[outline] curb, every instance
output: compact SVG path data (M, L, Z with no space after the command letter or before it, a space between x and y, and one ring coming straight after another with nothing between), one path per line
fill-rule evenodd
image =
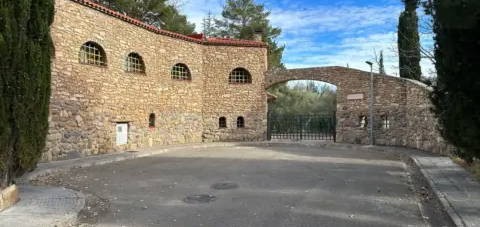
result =
M426 173L425 168L422 168L422 164L420 163L418 159L415 158L415 156L409 155L409 157L415 165L420 171L423 177L425 178L433 192L435 193L435 195L441 203L446 212L450 217L456 226L461 227L467 227L466 223L463 220L452 205L448 199L448 197L438 189L430 175Z
M128 160L132 160L145 157L162 154L182 149L189 148L194 149L214 147L229 147L241 145L258 144L261 143L248 143L211 143L177 146L169 146L157 149L153 148L147 148L142 151L135 152L121 151L123 152L109 154L92 156L82 158L42 163L32 172L26 174L17 181L24 184L43 176L47 176L52 174L77 168L83 168L113 163Z

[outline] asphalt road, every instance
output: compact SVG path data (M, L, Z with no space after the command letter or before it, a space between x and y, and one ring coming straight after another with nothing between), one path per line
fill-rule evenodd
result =
M277 145L272 147L224 147L177 151L156 156L76 170L57 176L53 182L99 196L102 204L106 203L110 206L104 211L96 210L94 201L86 208L88 214L83 221L93 223L97 226L218 226L224 227L257 226L285 227L300 226L427 226L419 208L419 199L413 191L406 165L390 153L283 145ZM188 199L190 195L205 195L203 199L213 199L209 202L195 201L196 197ZM220 187L235 187L231 189L220 190L211 187L218 182ZM88 216L93 214L94 218Z

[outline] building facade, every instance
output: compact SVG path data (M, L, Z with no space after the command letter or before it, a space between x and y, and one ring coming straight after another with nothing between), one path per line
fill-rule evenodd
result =
M437 129L437 122L430 110L429 87L419 82L342 67L328 67L267 71L267 46L263 42L217 38L205 38L201 35L187 36L158 29L94 3L89 0L56 0L54 22L52 26L52 35L55 51L52 67L52 91L49 122L50 126L44 160L65 159L156 145L224 141L258 141L267 139L267 98L266 89L276 84L292 80L315 80L337 85L336 140L341 143L370 144L369 130L371 125L374 142L379 145L401 146L430 151L436 153L448 153L451 148L442 138ZM370 99L373 110L373 122L369 122ZM371 99L370 87L374 88Z
M208 39L201 36L186 36L158 29L86 0L56 0L54 22L51 29L55 50L52 68L52 91L49 122L50 126L45 160L52 160L76 157L161 144L193 143L207 141L221 141L264 140L266 131L266 95L264 89L264 74L267 69L267 46L259 41L254 41L213 38Z

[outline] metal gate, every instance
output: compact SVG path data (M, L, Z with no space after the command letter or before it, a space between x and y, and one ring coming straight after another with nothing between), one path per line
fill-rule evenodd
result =
M269 114L268 119L268 130L267 135L269 140L274 139L303 140L329 140L336 141L336 120L335 113L332 114L312 115L277 115Z

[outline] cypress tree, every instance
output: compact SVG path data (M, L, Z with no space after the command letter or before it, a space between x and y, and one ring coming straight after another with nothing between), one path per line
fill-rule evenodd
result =
M399 61L400 77L418 80L420 80L421 76L421 71L420 62L421 58L420 51L420 45L418 29L418 17L416 11L417 7L418 9L419 0L402 0L405 5L405 11L401 13L399 20L398 29L398 43Z
M384 66L384 62L383 51L384 50L380 51L379 64L379 74L386 75L385 67Z
M15 177L33 169L40 158L44 148L48 127L48 118L50 91L51 61L53 47L50 35L50 26L53 21L54 7L54 0L1 0L0 5L0 53L2 57L0 64L0 90L1 94L0 101L0 187L5 187L12 183Z
M456 146L458 155L468 162L472 162L476 158L480 158L480 69L479 65L480 57L478 50L480 50L480 0L466 0L462 1L450 0L441 1L430 1L428 13L432 14L434 20L435 46L435 55L437 74L437 79L432 96L434 111L439 121L439 128L442 135L447 141Z

